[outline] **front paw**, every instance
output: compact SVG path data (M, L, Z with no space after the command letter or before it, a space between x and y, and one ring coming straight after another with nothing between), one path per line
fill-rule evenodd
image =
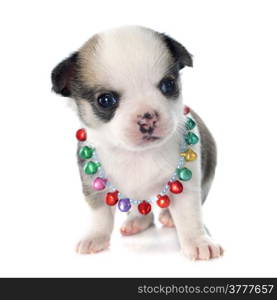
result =
M83 239L78 243L76 248L76 252L80 254L91 254L99 252L104 250L107 248L108 248L110 240L110 236L101 234L92 234L90 235L89 235Z
M182 249L185 255L188 257L193 260L209 260L215 258L217 258L223 255L223 248L218 244L214 242L211 238L206 235L203 235L203 236L187 239L184 241Z
M122 225L120 229L121 234L125 236L130 235L136 234L147 229L148 228L152 225L153 225L153 214L151 213L147 215L134 216L130 215L127 218L127 219Z

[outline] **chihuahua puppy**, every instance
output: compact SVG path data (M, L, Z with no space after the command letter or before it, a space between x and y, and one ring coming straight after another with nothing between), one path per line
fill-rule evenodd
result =
M71 98L76 102L79 116L87 132L87 142L95 145L103 168L108 179L125 195L133 199L149 199L160 192L161 188L171 177L178 163L180 144L183 140L184 114L179 71L185 67L193 67L192 57L185 47L171 37L146 28L134 26L127 26L94 35L77 51L57 65L52 72L53 90L62 96ZM202 205L206 198L214 176L216 164L216 146L213 138L206 126L195 112L189 111L197 126L195 131L200 138L199 143L193 147L199 158L189 163L193 175L192 179L185 183L184 193L170 194L171 206L160 211L159 221L166 226L175 227L183 254L194 260L206 260L218 257L223 253L221 246L213 241L205 228L201 214ZM104 200L106 191L93 191L90 177L82 172L83 160L78 157L84 195L91 208L91 228L77 246L77 252L84 254L96 253L108 247L114 223L115 208L107 205ZM143 215L133 206L120 230L123 235L132 235L147 229L153 224L153 212Z

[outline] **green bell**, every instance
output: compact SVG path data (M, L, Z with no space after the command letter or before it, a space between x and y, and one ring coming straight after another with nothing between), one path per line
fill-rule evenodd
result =
M187 130L191 130L195 128L196 124L194 120L190 118L188 118L185 124L185 126Z
M185 140L188 145L193 145L198 143L199 139L199 137L195 134L192 132L188 132L185 136Z
M192 178L192 174L191 170L190 170L186 168L179 168L181 169L177 169L177 174L180 180L184 181L188 181L189 180Z
M84 159L88 159L91 158L93 153L95 149L88 146L83 146L79 151L79 156L80 158L86 160Z
M100 163L92 162L94 161L90 161L85 164L83 169L86 174L91 175L95 174L98 170L99 166L100 168Z

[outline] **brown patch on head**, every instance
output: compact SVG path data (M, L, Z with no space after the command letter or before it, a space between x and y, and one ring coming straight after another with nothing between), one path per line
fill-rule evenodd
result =
M80 73L79 75L80 79L86 83L90 84L94 82L97 82L97 74L96 70L92 67L94 66L93 61L95 57L96 60L96 54L99 47L100 37L99 35L95 35L91 38L80 48L79 53L79 61Z

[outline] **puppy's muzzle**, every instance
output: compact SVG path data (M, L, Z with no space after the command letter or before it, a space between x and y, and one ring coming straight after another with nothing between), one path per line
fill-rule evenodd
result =
M157 111L153 111L151 112L145 112L145 113L141 115L137 115L137 121L138 129L141 133L143 135L143 139L148 140L155 140L159 138L155 136L154 137L155 130L159 125L159 121L160 117L158 112Z

